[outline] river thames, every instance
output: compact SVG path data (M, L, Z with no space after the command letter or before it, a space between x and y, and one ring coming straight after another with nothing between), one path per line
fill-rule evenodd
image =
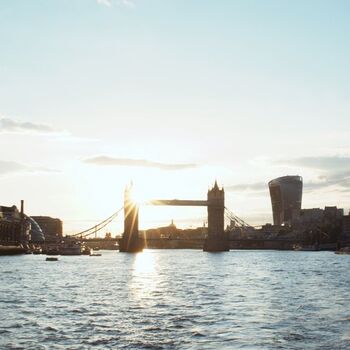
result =
M58 262L45 262L45 255L0 256L0 349L6 349L304 349L350 349L350 256L337 255L331 252L243 251L233 251L218 254L206 253L199 250L146 250L138 254L125 254L113 251L102 251L102 257L76 256L61 256Z

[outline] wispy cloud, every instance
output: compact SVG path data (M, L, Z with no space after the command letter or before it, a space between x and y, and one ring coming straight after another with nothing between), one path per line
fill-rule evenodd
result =
M280 160L274 161L274 165L282 165L295 166L316 169L321 170L332 171L336 171L348 169L350 170L350 157L343 156L322 156L318 157L303 157L286 160Z
M257 183L241 184L240 184L228 186L225 187L225 190L235 192L235 191L240 192L260 192L265 191L269 188L268 187L267 183L259 182L255 182Z
M18 173L57 173L58 171L54 169L50 169L42 166L36 165L29 165L13 161L6 161L0 160L0 176L3 175Z
M118 158L106 156L95 156L97 157L92 157L84 160L85 163L92 164L100 166L123 166L136 167L155 168L163 170L181 170L186 169L195 168L199 165L189 163L177 164L173 164L156 162L143 159Z
M45 124L29 122L7 117L0 117L0 133L35 133L42 134L55 133L59 132L50 126Z
M348 172L341 172L335 173L325 176L320 176L314 181L312 181L305 183L304 187L306 191L311 192L316 190L325 189L331 187L334 191L333 187L336 187L338 191L342 192L346 192L350 191L350 171Z
M47 136L51 141L66 142L73 143L100 142L100 140L98 139L72 135L69 131L56 129L50 125L25 121L16 118L4 117L0 117L0 134L11 134L28 135L32 135Z

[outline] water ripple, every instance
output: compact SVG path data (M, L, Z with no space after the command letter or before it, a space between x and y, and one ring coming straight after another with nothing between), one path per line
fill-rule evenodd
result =
M142 349L310 349L350 349L350 315L348 305L350 297L350 256L340 256L326 252L233 251L221 254L211 254L189 250L150 250L138 255L104 252L99 259L87 259L83 257L61 257L58 264L47 264L43 256L29 255L13 257L0 257L0 349L7 349Z

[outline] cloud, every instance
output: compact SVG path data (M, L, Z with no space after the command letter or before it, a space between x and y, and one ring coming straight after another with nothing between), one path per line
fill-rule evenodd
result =
M350 190L350 171L348 172L340 172L331 174L327 176L321 176L315 181L311 181L304 184L304 186L305 190L311 192L315 190L318 190L336 186L338 190L342 192L346 192Z
M36 165L28 165L21 163L13 161L6 161L0 160L0 176L5 175L17 173L49 173L58 172L57 170L51 169L44 167Z
M174 164L155 162L147 160L141 159L119 158L115 158L107 156L95 156L97 157L92 157L84 160L85 163L97 165L102 166L121 166L138 167L155 168L163 170L181 170L186 169L195 168L199 165L189 163L185 164Z
M73 143L77 144L88 143L94 143L101 142L101 140L96 138L87 137L81 136L76 136L72 134L66 130L58 130L49 125L45 124L29 122L13 118L7 117L0 117L0 135L4 134L31 135L37 135L47 137L48 141L67 143Z
M261 182L255 182L257 183L241 184L240 184L228 186L225 187L225 190L235 192L260 192L265 191L269 188L268 187L267 183Z
M314 169L320 170L333 171L337 171L346 169L350 169L350 157L332 156L323 156L319 157L303 157L286 160L279 160L274 162L274 164L279 165L297 166Z
M44 124L30 122L22 121L13 118L5 117L1 117L0 120L0 133L36 133L43 134L52 133L56 133L58 132L51 127L51 126Z

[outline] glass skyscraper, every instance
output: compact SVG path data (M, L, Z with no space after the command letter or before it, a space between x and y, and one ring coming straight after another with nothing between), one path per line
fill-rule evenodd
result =
M301 208L302 197L302 193L303 181L301 176L284 176L272 180L268 183L270 192L272 207L273 215L273 219L274 225L290 224L295 218L299 217Z

